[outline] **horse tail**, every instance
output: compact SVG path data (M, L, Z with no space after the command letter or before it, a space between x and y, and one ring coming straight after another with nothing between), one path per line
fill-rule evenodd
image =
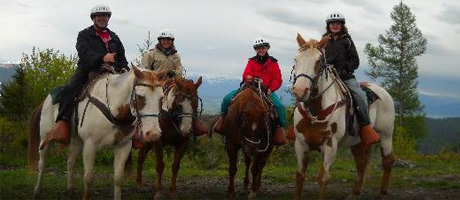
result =
M39 157L39 152L38 152L40 141L40 125L41 113L43 105L43 103L36 107L33 111L29 120L29 125L28 146L28 171L29 173L33 172L37 170L37 168Z

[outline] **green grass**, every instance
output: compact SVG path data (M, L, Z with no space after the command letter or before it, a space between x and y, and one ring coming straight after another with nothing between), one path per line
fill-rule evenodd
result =
M414 155L404 158L417 166L413 169L393 167L390 188L407 189L421 188L438 190L449 189L460 189L460 155L452 153L446 153L434 156L428 156ZM2 171L0 169L0 199L30 199L36 180L36 173L28 175L26 170L24 157L16 157L5 154L1 156ZM204 178L219 178L226 181L228 176L227 168L228 164L226 156L218 155L213 155L221 158L210 159L215 163L206 163L199 155L189 155L184 157L179 174L179 179L194 180ZM264 170L263 181L278 184L293 184L296 170L297 170L294 152L290 152L289 146L274 150L273 156ZM47 166L52 169L44 175L43 192L47 199L61 198L66 197L65 191L66 187L65 166L64 155L51 155ZM352 156L345 150L341 150L330 171L331 175L329 184L338 184L344 188L352 188L356 175L355 164ZM106 191L102 194L111 193L113 189L111 155L109 151L99 154L94 172L98 175L94 182L94 191ZM379 154L374 153L370 175L366 183L366 187L375 189L379 187L382 176ZM321 156L317 153L312 153L308 170L307 185L316 182L317 173L321 163ZM148 179L151 183L155 176L154 163L154 157L151 152L144 166L144 180ZM81 157L77 160L75 184L77 194L84 190L82 176L83 171ZM169 179L171 175L171 165L173 154L166 153L165 158L166 164L164 178ZM237 185L241 185L244 174L244 164L240 155L240 160L238 164ZM134 192L125 192L124 197L129 199L144 198L146 194L141 194ZM124 188L136 188L135 180L131 177L125 180ZM215 142L214 151L218 153L224 153L222 145ZM281 162L277 150L290 157ZM133 163L133 175L137 164ZM286 191L283 195L291 194L290 190ZM134 161L138 160L134 152ZM165 188L169 182L169 181L165 181ZM204 145L204 149L209 148ZM98 196L102 198L112 198ZM225 190L221 194L225 194Z

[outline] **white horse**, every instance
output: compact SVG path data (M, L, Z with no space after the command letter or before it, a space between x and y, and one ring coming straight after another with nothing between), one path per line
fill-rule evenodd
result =
M164 77L162 73L157 74L150 71L142 71L134 67L129 73L107 75L95 82L94 87L89 93L93 100L99 100L100 106L107 108L105 114L102 113L104 109L98 108L88 96L78 104L78 119L82 120L78 127L78 133L75 132L76 125L72 122L72 133L67 164L68 178L67 188L69 192L73 192L73 174L76 157L83 151L84 175L84 192L83 199L88 199L93 179L93 170L96 152L106 149L113 149L114 157L114 199L121 199L121 188L123 181L125 163L132 146L131 138L135 130L141 131L145 140L154 141L160 139L161 133L159 124L160 100L163 96L162 82L158 77ZM39 138L42 143L55 123L59 104L53 105L51 95L47 96L41 108L38 108L31 118L29 140L29 170L36 168L38 144ZM36 196L41 188L47 149L39 150L38 180L34 192Z
M318 178L320 189L319 199L324 199L326 182L329 175L329 170L334 161L338 146L351 148L356 164L358 176L355 187L350 196L355 197L361 193L364 183L365 171L370 162L370 149L361 144L359 133L352 136L347 133L346 115L348 111L342 91L346 91L343 83L334 71L333 66L326 66L323 51L329 39L324 37L320 42L315 40L305 41L298 33L297 40L300 47L299 52L295 57L295 65L293 71L294 81L292 89L298 103L294 113L295 147L298 165L298 171L296 175L297 184L294 198L298 200L301 196L308 162L309 151L318 150L323 154L323 161ZM393 101L390 95L381 87L374 84L367 84L368 88L378 95L379 100L369 106L370 119L381 139L380 143L384 173L379 197L384 198L388 190L388 185L393 159L392 139L395 114ZM357 123L355 123L355 130L359 130Z

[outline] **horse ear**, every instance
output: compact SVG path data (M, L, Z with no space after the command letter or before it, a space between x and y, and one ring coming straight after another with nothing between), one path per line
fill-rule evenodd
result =
M174 79L174 82L178 89L181 90L182 90L182 83L183 82L179 81L179 79Z
M195 84L195 88L197 88L198 90L198 88L202 83L202 76L200 76Z
M133 64L132 68L133 66L133 71L135 75L138 79L143 79L144 76L141 70L140 70L135 66Z
M324 49L329 41L330 37L329 36L325 36L325 38L324 36L318 44L320 49Z
M306 43L306 42L302 36L298 33L297 34L297 40L299 47L301 47L305 45Z

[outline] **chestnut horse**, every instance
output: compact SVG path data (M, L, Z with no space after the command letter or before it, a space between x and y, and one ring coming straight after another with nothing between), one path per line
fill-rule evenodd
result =
M147 143L146 148L140 149L138 157L137 180L138 187L142 187L142 174L143 164L149 151L153 148L155 152L156 160L156 170L157 174L156 179L156 190L155 199L161 198L163 189L162 184L162 175L164 170L163 151L163 146L168 145L175 146L174 159L172 166L172 173L171 182L169 188L171 198L176 196L176 181L182 158L189 142L189 137L192 130L192 120L198 118L198 113L197 111L199 98L198 93L198 89L202 82L202 77L200 77L195 84L192 80L187 80L181 77L177 77L174 81L169 91L167 91L166 97L163 102L160 121L160 125L162 132L160 139L152 143Z
M235 189L234 182L237 168L238 149L242 148L245 164L245 168L244 189L250 191L249 198L255 198L261 184L262 171L273 148L273 138L274 124L271 117L272 111L271 106L268 105L264 99L268 98L262 90L260 80L255 80L253 83L242 85L241 91L234 98L233 102L230 106L227 116L223 122L222 127L222 132L226 137L226 141L225 145L229 159L229 181L227 195L231 199L234 195ZM249 170L250 166L252 174L252 183L250 188L248 188L249 184ZM251 157L254 157L253 162Z
M347 106L348 99L345 94L349 92L332 66L326 65L323 50L329 39L324 37L320 42L315 40L305 41L299 34L296 39L300 47L299 53L295 57L295 65L293 71L294 81L292 89L298 103L294 115L294 129L296 134L295 147L298 165L298 171L296 175L297 184L294 199L300 199L307 168L309 153L313 150L319 150L323 155L323 161L318 178L320 190L319 198L324 200L326 183L329 175L329 170L334 161L338 147L346 147L351 149L355 159L358 176L355 186L350 196L355 197L361 193L363 186L367 167L370 163L371 147L367 148L361 143L359 134L354 131L350 134L346 118L349 111ZM393 99L382 87L367 83L366 87L377 95L379 99L369 106L369 115L372 122L381 139L380 143L384 173L379 196L383 199L387 193L392 164L394 160L392 146L392 139L395 115ZM356 120L354 120L354 130L360 130Z
M69 155L67 163L68 178L67 187L69 192L73 193L73 174L76 157L83 152L84 176L84 192L83 199L89 199L91 187L93 180L93 170L97 152L106 149L112 149L114 156L114 199L121 199L122 185L124 177L124 166L132 145L131 138L135 129L142 132L143 137L148 141L159 140L161 133L159 119L160 106L163 95L162 82L159 77L163 77L166 72L156 73L148 71L143 71L133 66L131 72L120 74L110 74L96 81L92 89L77 106L77 119L82 119L82 123L78 124L72 123L71 141L69 147ZM29 170L36 170L38 161L38 179L34 192L35 196L40 193L48 147L39 151L39 144L43 142L55 123L58 108L58 104L53 104L51 95L48 95L43 104L35 110L32 116L29 129ZM86 119L83 124L83 115Z

